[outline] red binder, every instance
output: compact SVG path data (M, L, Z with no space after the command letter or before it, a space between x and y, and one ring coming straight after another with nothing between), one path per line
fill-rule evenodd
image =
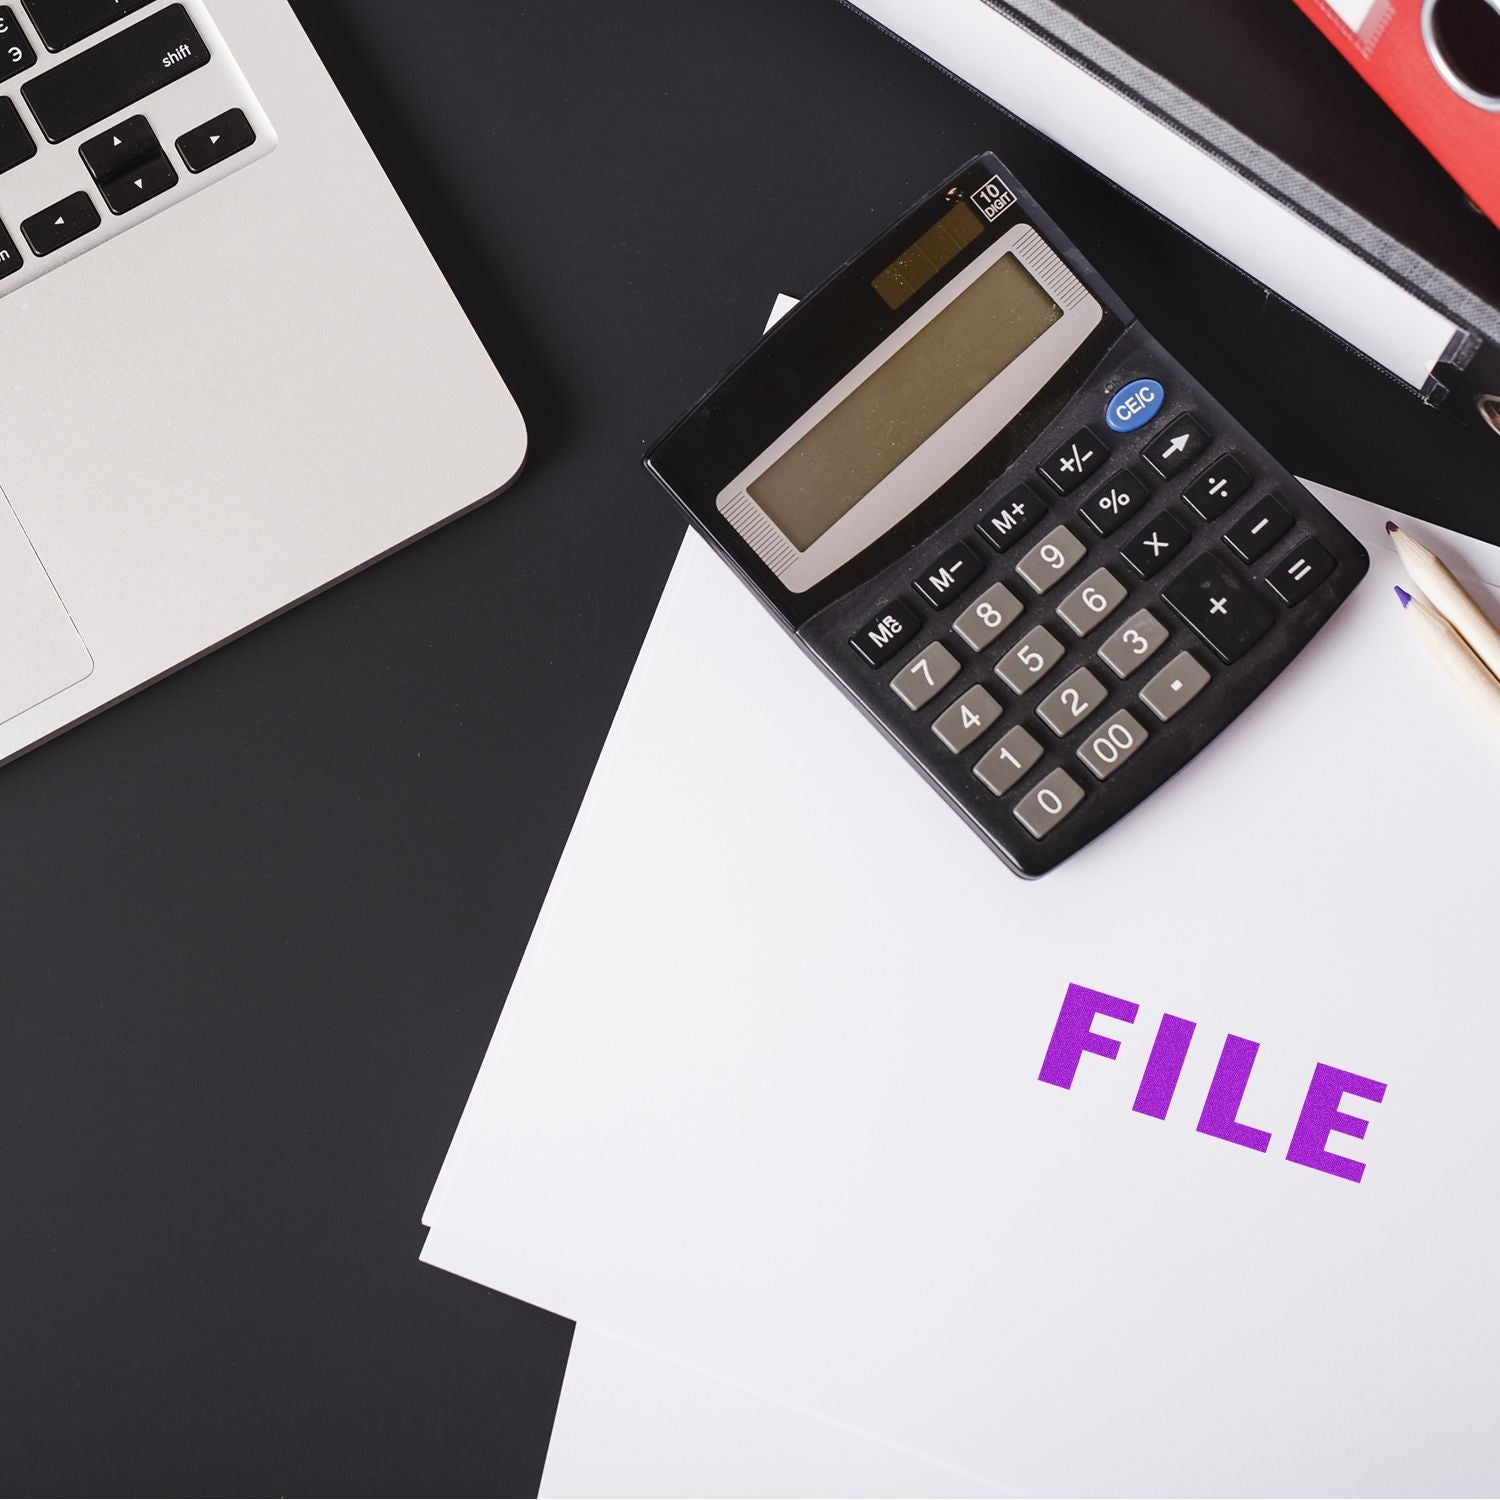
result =
M1492 221L1500 225L1500 0L1294 0L1306 14L1406 124Z

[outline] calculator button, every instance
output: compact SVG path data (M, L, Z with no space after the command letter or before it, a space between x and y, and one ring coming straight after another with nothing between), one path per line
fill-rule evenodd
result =
M1051 694L1038 705L1037 714L1053 733L1062 736L1072 730L1105 701L1106 691L1102 683L1085 667L1074 672Z
M1140 747L1148 737L1145 728L1127 711L1122 709L1088 736L1078 752L1078 757L1098 780L1104 781L1123 765Z
M1217 519L1252 483L1252 477L1234 457L1224 456L1183 491L1183 496L1205 521Z
M1152 525L1146 528L1123 549L1122 554L1131 567L1143 578L1152 576L1180 554L1191 538L1187 529L1169 513L1163 513Z
M1142 702L1162 721L1168 721L1197 696L1210 680L1210 674L1189 652L1182 652L1152 678L1139 695Z
M1154 654L1169 638L1169 632L1148 610L1139 610L1120 626L1099 649L1099 656L1119 678L1127 678Z
M1246 563L1255 561L1289 530L1292 524L1292 516L1276 499L1268 496L1255 503L1248 512L1225 533L1225 540Z
M1334 558L1318 542L1309 540L1294 548L1267 577L1267 583L1288 606L1297 604L1331 574L1336 566Z
M1044 677L1063 657L1066 649L1046 627L1038 626L1033 629L996 663L995 672L1014 693L1023 694Z
M1262 639L1275 620L1268 606L1214 556L1206 554L1192 561L1163 595L1168 603L1225 662L1235 662Z
M1038 594L1043 593L1068 574L1086 555L1086 548L1065 526L1057 526L1021 559L1017 566L1017 572Z
M877 667L883 664L915 636L920 626L919 618L910 607L899 601L892 601L851 638L851 644L871 667Z
M1112 614L1127 598L1127 590L1106 568L1098 568L1059 604L1056 612L1078 636L1086 635Z
M1108 452L1103 443L1087 428L1082 428L1039 466L1039 472L1061 493L1068 494L1106 462Z
M1162 410L1165 394L1163 386L1155 379L1141 379L1123 386L1110 397L1106 404L1105 419L1108 426L1113 432L1126 433L1136 431L1156 418Z
M1007 732L975 765L974 774L996 796L1005 795L1041 759L1043 752L1041 745L1024 728L1016 727Z
M1148 494L1148 485L1138 474L1128 469L1123 471L1101 489L1085 504L1080 513L1100 535L1108 535L1143 508Z
M1047 507L1028 488L1020 487L1008 493L1002 502L985 514L977 529L998 553L1005 553L1040 520Z
M926 601L935 608L940 608L956 598L978 579L981 569L979 558L969 546L960 542L953 546L926 569L914 582L914 586Z
M1083 790L1066 771L1059 768L1052 771L1029 793L1018 802L1013 813L1034 838L1043 839L1083 801Z
M1144 450L1143 457L1161 477L1170 477L1188 466L1209 445L1210 436L1193 417L1183 416L1160 429L1151 446Z
M989 588L954 621L953 630L975 651L982 650L991 644L1023 614L1023 605L1004 584L998 583Z
M904 703L913 710L922 708L958 675L960 667L956 658L941 643L932 643L903 667L892 680L891 686Z
M940 741L953 753L960 753L971 745L1000 718L1001 707L983 686L974 686L969 689L932 724L933 731Z

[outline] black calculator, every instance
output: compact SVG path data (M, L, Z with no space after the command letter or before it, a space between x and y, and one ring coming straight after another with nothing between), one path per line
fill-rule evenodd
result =
M1313 638L1368 570L1361 545L1154 339L994 155L978 156L795 308L647 455L646 465L799 642L1015 871L1031 877L1049 871L1132 809L1221 733Z

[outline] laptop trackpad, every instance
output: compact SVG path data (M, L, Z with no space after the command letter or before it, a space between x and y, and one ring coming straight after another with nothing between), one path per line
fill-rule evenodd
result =
M90 676L94 663L8 502L0 494L0 724Z

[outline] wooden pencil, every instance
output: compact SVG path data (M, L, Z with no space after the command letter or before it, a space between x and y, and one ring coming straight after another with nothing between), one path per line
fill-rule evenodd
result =
M1395 592L1425 647L1475 707L1500 731L1500 684L1455 628L1446 618L1398 586Z
M1500 631L1439 557L1393 522L1386 522L1386 528L1409 575L1433 609L1446 618L1496 679L1500 679Z

